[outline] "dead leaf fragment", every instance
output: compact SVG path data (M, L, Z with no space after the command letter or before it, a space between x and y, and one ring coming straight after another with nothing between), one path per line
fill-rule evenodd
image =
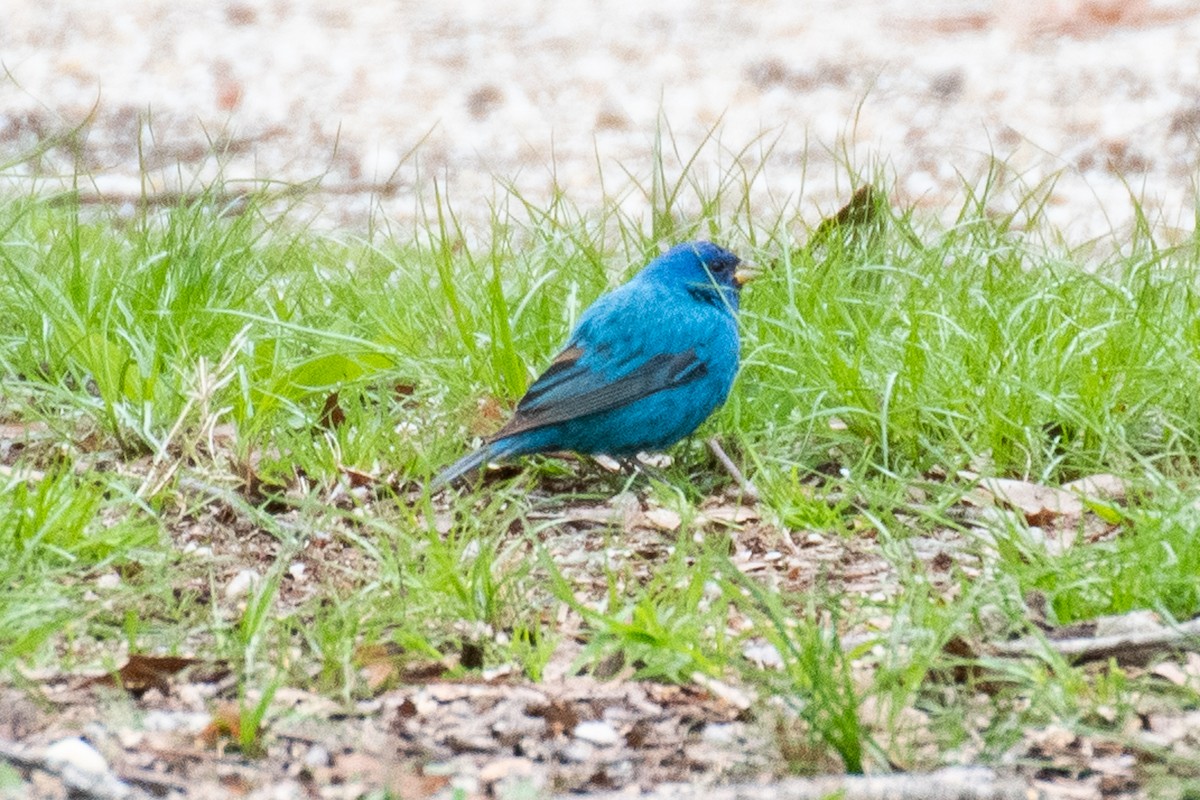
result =
M996 501L1003 503L1023 513L1031 524L1044 523L1047 517L1072 516L1081 515L1084 507L1080 498L1069 491L1016 479L994 478L983 478L980 482L980 487L992 495Z
M197 737L200 744L208 749L213 749L223 740L240 741L242 718L241 710L236 702L228 701L219 704L213 712L211 721Z
M347 478L351 488L369 487L373 489L379 486L383 483L380 479L370 473L340 464L338 464L338 471Z
M678 529L682 522L681 516L676 512L670 509L664 508L653 508L644 513L645 518L655 527L665 531L672 532Z
M340 404L339 393L335 391L326 396L318 422L318 428L326 430L333 430L343 425L346 420L346 414Z
M556 699L544 705L529 706L525 711L528 715L542 718L546 724L548 737L555 737L567 731L574 730L580 723L580 717L570 703Z
M125 664L114 673L91 678L84 682L83 686L119 686L135 697L139 697L150 689L156 689L165 696L170 694L170 678L188 666L201 663L199 659L168 656L155 656L140 654L130 654Z
M702 524L710 523L733 527L760 519L759 513L752 507L741 505L721 505L703 509L696 522Z

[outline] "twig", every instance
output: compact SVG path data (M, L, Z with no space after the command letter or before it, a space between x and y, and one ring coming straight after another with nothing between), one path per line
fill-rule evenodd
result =
M1161 627L1143 632L1115 634L1106 636L1055 640L1038 637L1029 637L993 645L994 650L998 655L1020 657L1032 655L1049 649L1069 659L1080 661L1092 661L1114 659L1124 664L1144 663L1154 655L1200 645L1200 617L1173 627Z
M755 502L761 501L761 496L754 484L747 479L740 469L727 454L719 442L718 438L714 436L707 440L708 447L724 468L738 485L744 496Z
M870 776L829 776L806 779L789 779L765 785L739 785L722 787L666 786L641 795L632 795L643 800L822 800L834 796L842 800L1030 800L1038 794L1026 781L999 777L990 769L974 767L953 767L929 773ZM590 800L613 800L618 797L630 799L629 793L592 795Z
M131 786L139 787L150 794L160 797L173 793L187 796L189 788L188 784L173 779L168 776L142 769L130 769L118 773L119 778Z

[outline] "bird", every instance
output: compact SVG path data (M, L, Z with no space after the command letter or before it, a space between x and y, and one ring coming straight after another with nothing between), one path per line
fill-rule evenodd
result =
M599 298L583 312L562 350L522 396L511 419L480 447L444 469L430 482L432 490L457 482L486 463L539 453L565 451L622 458L663 450L692 433L727 398L738 370L740 343L737 320L741 287L759 272L729 250L707 241L681 243L649 262L629 281Z

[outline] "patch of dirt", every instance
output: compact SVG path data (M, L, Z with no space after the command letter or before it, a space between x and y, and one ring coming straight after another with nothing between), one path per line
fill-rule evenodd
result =
M994 156L1004 163L991 177L1030 188L1061 172L1042 212L1071 241L1087 241L1133 222L1129 193L1144 197L1146 216L1170 232L1191 230L1195 171L1200 160L1200 68L1178 54L1200 52L1200 13L1190 0L992 0L761 2L623 4L510 2L502 10L478 0L439 3L242 0L199 8L158 0L114 0L97 16L87 0L10 0L0 32L0 164L58 137L58 145L5 170L8 185L68 188L78 170L83 197L137 205L145 189L160 202L174 202L223 173L233 194L244 179L322 183L311 210L321 225L360 228L373 213L406 229L428 203L435 175L462 219L485 221L491 205L470 202L497 195L494 175L512 181L522 196L543 207L559 189L585 209L599 208L624 166L645 181L651 176L655 135L663 120L685 160L714 128L718 141L702 149L694 168L697 180L713 185L732 165L746 173L759 217L790 208L812 224L846 198L846 162L869 177L876 166L895 176L895 204L952 214L964 195L960 177L982 182ZM645 216L650 202L635 192L621 197L622 213ZM685 195L681 209L691 214L698 206ZM992 211L1013 210L1001 196Z
M289 797L356 798L383 788L406 797L495 797L517 792L657 791L663 785L776 780L793 760L836 773L838 768L795 749L781 731L796 721L784 706L755 704L752 690L705 678L684 686L628 680L617 664L614 681L570 674L583 623L573 612L560 621L563 640L540 685L518 679L510 669L483 669L479 680L446 680L444 667L394 669L385 651L376 660L388 670L378 686L402 684L350 705L286 685L276 691L255 753L243 753L237 742L255 696L240 698L228 667L198 659L133 656L119 672L123 690L108 675L29 674L30 689L0 689L0 759L23 765L57 749L96 753L106 777L134 797ZM894 543L879 541L875 530L847 538L780 527L731 494L702 502L695 522L697 535L728 538L732 563L755 580L799 595L819 590L845 598L845 646L872 642L891 620L864 616L856 606L884 599L899 588L897 566L909 560L936 593L959 591L952 571L983 576L989 538L947 530ZM205 584L223 592L203 602L237 606L282 553L292 560L275 605L280 614L297 608L323 591L368 580L374 567L335 524L287 544L254 522L254 512L186 471L180 482L195 492L185 515L167 516L175 545L205 569ZM600 603L609 590L604 574L647 581L668 553L682 520L635 491L623 491L600 503L561 502L563 485L537 488L530 499L540 538L583 603ZM1008 774L1054 797L1136 797L1164 746L1179 754L1197 750L1187 713L1150 702L1137 725L1119 735L1084 736L1058 727L1028 731L1010 754L1022 766ZM963 519L1022 513L1034 516L1049 537L1080 528L1080 504L1051 512L1040 502L1048 488L1014 482L968 494ZM918 709L889 709L870 697L860 713L872 730L892 732L893 764L917 770L946 763L929 735L930 717ZM64 797L79 781L46 763L21 770L29 797ZM1160 661L1151 673L1180 686L1200 686L1199 656L1188 652L1182 661ZM768 667L780 657L765 643L748 642L745 656ZM990 675L975 667L944 679L970 681L987 693ZM977 661L989 644L958 642L948 649ZM272 517L283 526L310 526L291 510ZM177 575L182 587L195 583L185 558ZM1113 635L1111 624L1103 631L1063 631L1061 635ZM955 757L970 762L979 752L966 744ZM1112 480L1081 483L1112 494ZM346 491L340 482L330 490L331 504ZM855 665L869 673L873 659L869 654ZM1130 679L1145 673L1141 667L1125 666Z

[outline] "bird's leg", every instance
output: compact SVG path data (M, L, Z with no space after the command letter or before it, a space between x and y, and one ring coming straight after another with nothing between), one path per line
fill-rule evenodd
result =
M761 495L753 483L748 480L739 468L723 449L718 437L714 436L706 441L709 449L741 489L743 496L755 502L761 501Z
M650 480L668 484L670 483L664 470L655 465L635 457L629 460L636 473L641 474Z
M593 459L604 469L609 470L608 462L617 467L622 475L626 476L625 484L623 491L629 489L631 484L641 475L648 479L668 483L667 477L663 471L652 465L640 460L635 456L614 457L606 456L600 456Z
M635 473L640 471L639 467L641 466L636 457L624 457L616 459L622 470L621 471Z

